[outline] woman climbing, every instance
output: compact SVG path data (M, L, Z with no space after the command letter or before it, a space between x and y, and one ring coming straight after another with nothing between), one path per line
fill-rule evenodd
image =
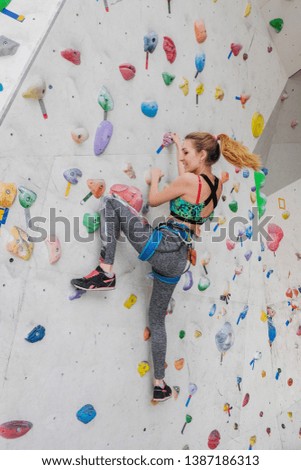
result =
M212 166L219 160L221 153L227 161L239 168L248 167L258 171L261 165L259 156L251 153L245 146L224 134L214 136L208 133L194 132L186 135L183 145L177 134L171 134L177 149L178 177L167 187L159 192L158 185L164 173L158 168L152 168L150 178L147 182L150 187L148 201L151 207L170 202L170 214L165 222L154 228L130 206L113 195L104 197L102 224L105 228L105 241L102 246L99 264L91 273L79 279L73 279L71 282L74 287L85 290L106 290L115 289L116 281L113 269L117 240L122 231L139 254L139 259L148 261L153 269L153 288L149 308L149 316L154 374L154 382L153 401L164 401L172 396L172 390L165 382L165 361L167 342L165 324L166 311L174 289L185 269L188 260L192 258L192 241L195 235L199 235L200 227L206 220L210 219L222 193L222 183L212 172Z

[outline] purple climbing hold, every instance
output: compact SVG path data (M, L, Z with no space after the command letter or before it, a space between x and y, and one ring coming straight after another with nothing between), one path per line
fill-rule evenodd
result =
M101 155L104 151L109 143L113 132L113 126L111 122L107 120L103 120L99 125L96 131L94 143L94 154L97 156Z

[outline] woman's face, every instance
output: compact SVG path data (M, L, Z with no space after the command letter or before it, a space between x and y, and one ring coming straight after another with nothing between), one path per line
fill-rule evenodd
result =
M206 156L206 152L202 150L201 152L197 152L195 148L194 149L193 141L188 139L185 139L183 143L182 150L182 152L180 160L184 166L185 172L193 172L199 168L204 161Z

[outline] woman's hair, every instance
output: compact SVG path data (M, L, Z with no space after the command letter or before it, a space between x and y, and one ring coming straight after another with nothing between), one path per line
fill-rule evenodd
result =
M199 132L193 132L186 135L185 139L193 141L193 145L197 152L203 150L207 151L207 157L206 161L208 165L212 165L217 162L222 154L229 163L239 168L247 167L258 171L262 165L261 166L261 161L259 156L250 152L247 147L231 138L225 134L219 134L218 136L214 136L209 133Z

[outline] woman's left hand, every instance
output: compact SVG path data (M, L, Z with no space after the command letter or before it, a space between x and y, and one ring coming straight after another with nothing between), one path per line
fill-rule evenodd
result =
M159 182L164 175L164 174L161 169L157 168L152 168L151 171L151 180L157 180Z

